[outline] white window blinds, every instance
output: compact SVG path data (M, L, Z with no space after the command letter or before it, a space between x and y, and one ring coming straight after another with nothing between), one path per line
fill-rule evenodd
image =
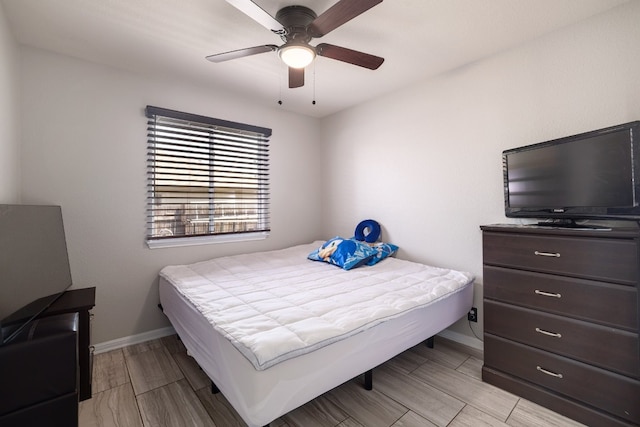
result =
M269 140L271 129L232 122L155 107L147 106L146 115L148 119L147 136L148 146L147 171L148 175L147 240L150 245L155 241L182 238L253 233L270 231L269 210Z

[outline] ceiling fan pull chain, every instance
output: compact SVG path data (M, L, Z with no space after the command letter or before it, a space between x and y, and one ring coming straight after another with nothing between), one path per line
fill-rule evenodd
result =
M282 73L281 72L278 79L279 85L279 97L278 104L281 105L283 104L282 97L282 76L281 78Z
M313 96L312 105L316 105L316 99L315 101L316 95L316 63L314 62L312 66L313 66Z

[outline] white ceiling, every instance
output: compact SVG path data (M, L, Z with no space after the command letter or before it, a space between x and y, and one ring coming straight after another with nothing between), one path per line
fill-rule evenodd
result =
M19 43L152 76L175 78L247 95L255 102L316 117L322 117L515 46L617 6L630 0L387 0L311 44L330 43L384 57L386 62L375 71L320 57L307 70L304 88L288 89L286 68L275 53L267 53L216 64L205 60L206 55L265 44L282 44L280 38L223 0L0 0L12 32ZM338 0L254 0L273 17L281 7L294 4L310 7L319 15Z

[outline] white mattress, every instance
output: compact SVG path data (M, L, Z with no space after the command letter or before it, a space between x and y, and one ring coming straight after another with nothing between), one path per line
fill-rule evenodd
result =
M216 327L204 311L208 306L200 301L192 301L193 297L167 280L173 274L162 274L160 280L160 297L163 309L190 353L219 388L249 426L262 426L336 386L380 364L399 353L446 328L467 313L472 304L473 291L471 275L461 273L468 280L446 292L441 290L434 293L429 301L391 315L386 310L382 321L365 322L366 326L356 328L358 333L343 333L338 340L321 339L322 345L310 344L311 350L298 352L292 357L275 357L276 362L264 369L258 369L238 344L237 339L229 336L229 332ZM350 282L355 276L371 276L380 271L388 282L402 283L414 280L417 272L431 267L390 258L373 267L363 267L347 272L330 265L306 260L306 255L317 247L318 242L284 250L287 261L275 261L262 265L263 269L272 269L290 263L300 263L313 269L321 268L325 275L316 279L321 282L338 277ZM245 274L249 272L246 268L253 260L280 259L284 251L228 257L211 261L238 268ZM211 272L211 264L205 267L200 263L193 265L191 271ZM434 269L446 276L451 270ZM282 276L276 275L277 281L282 281ZM255 277L253 272L246 277ZM223 283L227 274L222 274ZM261 272L260 277L269 276Z

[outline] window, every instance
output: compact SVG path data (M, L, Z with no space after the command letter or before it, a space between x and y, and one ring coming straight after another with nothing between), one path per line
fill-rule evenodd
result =
M269 147L270 129L169 110L147 105L146 112L148 119L148 156L147 163L148 185L147 220L147 242L150 248L168 246L198 244L219 240L238 240L265 237L270 230L269 211Z

